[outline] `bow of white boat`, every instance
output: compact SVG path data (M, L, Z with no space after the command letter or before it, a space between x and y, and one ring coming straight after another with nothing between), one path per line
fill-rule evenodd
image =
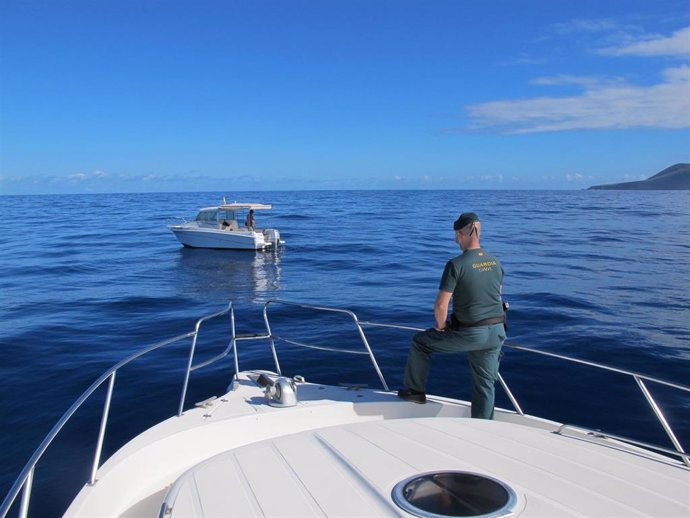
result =
M163 422L130 441L98 470L96 484L84 486L65 516L140 516L203 517L236 515L251 516L358 516L424 515L414 509L432 501L429 487L439 487L436 479L426 486L416 478L424 474L470 474L471 481L449 482L452 491L435 498L453 505L467 505L482 512L465 516L681 516L690 509L690 472L680 462L615 441L577 433L568 436L555 433L559 425L545 420L499 410L494 421L469 419L469 403L431 396L426 406L401 401L391 393L367 389L302 383L297 385L297 404L284 408L269 405L257 372L241 373L237 389ZM409 495L411 502L395 502L396 487L400 496ZM497 514L485 513L493 505ZM437 511L444 509L429 503Z
M283 408L268 405L264 393L265 389L257 383L259 372L243 372L235 390L184 412L181 416L172 417L151 428L135 438L113 455L97 472L95 485L85 485L68 510L66 516L149 516L152 509L159 508L168 489L182 473L203 461L231 449L268 439L324 427L374 420L443 415L469 416L469 407L465 404L438 397L438 402L425 405L414 405L401 402L393 394L375 390L305 383L297 385L299 401L295 407Z

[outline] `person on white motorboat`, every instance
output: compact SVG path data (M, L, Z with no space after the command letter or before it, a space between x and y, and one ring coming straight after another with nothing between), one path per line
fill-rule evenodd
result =
M255 229L255 225L256 225L254 217L254 210L250 209L245 222L245 226L250 230L254 231Z
M480 247L481 222L474 212L463 213L454 223L455 240L464 253L447 262L441 280L439 290L434 306L435 327L414 335L408 357L404 380L405 388L398 391L398 396L404 400L420 403L426 403L425 391L432 353L467 352L472 374L472 395L471 416L475 418L492 419L494 412L494 385L497 378L502 345L506 338L504 309L501 294L504 271L499 259ZM449 304L453 298L453 308L451 319L447 321Z

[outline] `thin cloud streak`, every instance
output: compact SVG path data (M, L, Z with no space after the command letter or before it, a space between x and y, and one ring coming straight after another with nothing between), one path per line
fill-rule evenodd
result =
M597 33L626 30L627 31L635 30L636 26L624 25L617 21L612 19L576 19L563 23L558 23L552 26L552 31L557 34L563 36L579 33Z
M566 182L571 183L589 182L595 179L592 175L585 175L578 173L574 173L572 174L566 174L565 177Z
M643 57L656 56L674 56L685 57L690 56L690 27L686 27L667 37L660 36L646 37L638 41L632 42L628 42L623 45L604 48L599 50L600 54L615 56L639 56Z
M97 170L90 173L76 173L72 174L67 177L67 181L74 183L82 182L97 179L104 178L108 177L108 173L103 171ZM52 181L60 181L60 179L54 176Z
M584 88L601 86L605 84L612 85L619 85L625 82L620 78L608 78L584 76L576 76L564 74L561 74L556 76L549 76L536 78L530 81L530 84L542 86L550 86L573 85L580 86Z
M680 67L667 69L663 72L664 82L650 86L637 86L616 81L596 80L592 78L577 78L562 76L553 79L550 84L561 84L566 81L581 86L584 90L581 95L566 97L546 97L518 100L495 101L468 106L466 110L470 120L469 130L495 129L504 134L521 134L572 130L648 128L667 129L690 128L690 66L684 65ZM541 84L549 84L548 79L542 78Z

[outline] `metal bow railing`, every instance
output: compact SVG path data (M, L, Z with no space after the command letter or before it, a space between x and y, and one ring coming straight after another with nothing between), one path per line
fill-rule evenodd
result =
M47 435L33 454L9 491L0 507L0 518L5 518L20 492L22 492L19 514L20 518L27 518L36 465L55 438L80 407L107 381L106 395L88 485L95 483L107 427L111 403L118 371L135 360L151 352L190 338L192 339L187 361L178 408L177 417L183 413L191 372L213 364L233 353L234 373L232 387L236 386L240 372L236 342L248 340L268 340L277 373L282 374L275 342L279 340L295 346L342 353L368 355L385 392L390 390L377 362L364 330L365 326L422 332L423 328L359 320L355 313L347 309L327 307L279 300L269 300L264 304L263 313L265 332L254 334L236 335L234 306L232 302L223 310L201 318L196 322L194 330L157 343L129 356L106 371L73 403ZM311 311L345 315L353 322L364 346L363 350L343 349L315 344L307 344L273 334L270 321L270 308L278 305L290 308L299 308ZM680 457L685 465L690 467L690 460L659 406L654 399L646 383L653 383L690 393L690 387L614 367L552 353L511 343L505 343L504 347L530 354L536 354L629 376L633 378L654 414L674 446L673 450L599 432L595 434L620 440ZM225 315L229 317L229 343L221 353L207 360L194 364L198 336L203 323ZM521 407L500 373L498 380L517 413L525 416ZM573 425L563 425L556 433L563 433Z
M107 389L91 471L88 484L93 485L96 480L96 473L99 467L116 377L119 370L139 358L149 353L190 338L192 339L179 405L178 416L182 414L190 375L191 372L213 362L205 362L199 365L193 365L193 359L200 329L202 324L207 321L227 314L231 315L231 336L234 336L234 312L233 305L231 302L226 309L199 319L196 323L194 330L157 343L133 354L118 363L103 373L70 407L57 422L30 458L6 496L0 508L0 518L4 518L14 503L20 491L22 491L19 512L19 518L27 518L35 469L45 452L59 433L76 412L93 394L100 387L107 381ZM227 355L228 349L213 360L215 361Z

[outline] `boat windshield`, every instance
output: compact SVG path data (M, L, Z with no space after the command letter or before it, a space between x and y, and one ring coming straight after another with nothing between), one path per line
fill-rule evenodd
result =
M196 217L196 221L203 222L216 222L217 212L216 210L206 210L204 211L200 211Z
M215 223L219 221L230 221L236 219L236 211L230 210L222 210L213 209L209 210L203 210L199 212L195 220L199 222L211 223Z
M225 220L227 221L236 220L236 211L230 210L219 210L218 213L218 220Z

